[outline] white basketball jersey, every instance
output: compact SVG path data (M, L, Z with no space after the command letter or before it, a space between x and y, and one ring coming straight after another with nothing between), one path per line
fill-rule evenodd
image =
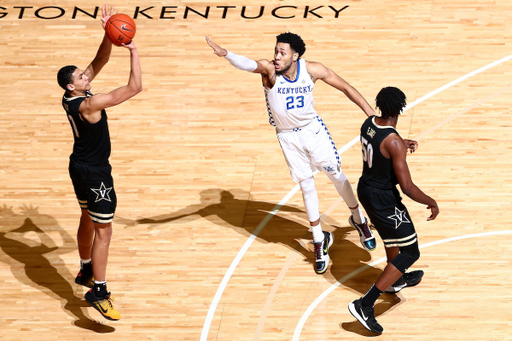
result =
M291 130L302 127L310 123L318 115L314 107L313 92L314 84L306 68L306 61L301 58L297 64L298 69L296 78L293 82L282 75L277 75L273 88L269 90L265 89L265 95L270 118L269 122L280 130Z

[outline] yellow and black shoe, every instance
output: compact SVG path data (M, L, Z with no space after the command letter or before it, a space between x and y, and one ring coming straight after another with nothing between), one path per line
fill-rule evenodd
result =
M89 305L96 309L99 312L107 319L114 321L118 321L121 317L120 313L114 308L113 303L113 299L109 291L105 297L96 297L92 289L85 294L85 299Z

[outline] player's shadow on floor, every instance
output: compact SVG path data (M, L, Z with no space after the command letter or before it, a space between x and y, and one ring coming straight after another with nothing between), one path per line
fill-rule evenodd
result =
M66 273L66 277L73 278L65 266L60 256L76 250L76 243L66 231L60 227L56 219L51 216L38 213L36 208L23 206L23 214L15 214L13 210L4 205L0 210L0 261L9 265L13 276L20 282L39 290L54 299L61 301L63 311L75 319L74 324L79 327L101 333L109 333L116 330L112 327L101 324L88 318L82 311L82 307L89 305L75 296L73 287L70 283L61 273ZM63 242L63 246L57 246L58 242ZM54 237L55 237L62 240L57 242Z
M314 257L313 248L310 244L311 236L307 226L307 214L303 210L287 205L280 206L278 215L272 217L264 228L259 230L260 223L276 208L276 204L263 201L251 200L249 192L238 189L225 190L221 189L208 189L201 192L200 203L186 207L178 211L153 217L148 217L132 220L117 217L115 222L130 227L143 224L153 228L175 221L190 222L201 217L221 226L230 228L248 237L252 234L257 235L257 241L264 243L277 243L302 254L304 260L310 263L313 272ZM327 272L321 276L333 284L341 279L350 277L341 284L346 288L356 293L354 299L366 293L370 286L382 272L379 268L369 267L363 271L352 276L354 272L371 260L371 256L369 252L347 239L348 233L356 233L348 223L340 223L329 217L323 225L325 230L332 232L334 236L334 243L329 252L332 262ZM384 305L390 308L397 303L394 295L383 295Z

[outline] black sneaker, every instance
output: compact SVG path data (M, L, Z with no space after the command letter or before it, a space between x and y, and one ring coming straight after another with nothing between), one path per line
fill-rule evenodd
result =
M410 287L415 286L420 283L424 273L422 270L415 270L417 271L412 271L408 273L403 274L396 282L385 290L385 292L390 293L396 293L400 291L402 289L406 287Z
M328 250L333 243L333 237L332 233L323 230L324 237L324 241L318 243L312 242L314 246L315 252L315 259L316 261L315 266L315 270L317 274L322 274L326 272L329 262L329 257Z
M357 224L354 220L352 215L349 219L349 224L353 227L358 231L360 237L360 241L363 247L368 251L372 251L376 249L377 245L376 240L369 226L368 227L368 222L366 218L365 217L365 222L361 224Z
M91 288L93 287L93 279L94 281L92 270L92 264L91 266L90 263L88 264L83 265L75 279L75 283L81 285Z
M348 307L350 312L365 328L374 333L380 334L383 332L383 328L376 320L374 316L374 307L363 307L361 304L361 298L349 303Z

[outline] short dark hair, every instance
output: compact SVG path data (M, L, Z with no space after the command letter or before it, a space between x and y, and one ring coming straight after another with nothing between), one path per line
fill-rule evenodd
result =
M68 84L72 84L73 82L73 74L77 67L73 65L69 65L63 67L59 70L57 76L58 85L66 91L68 91L67 86Z
M289 32L288 33L284 33L280 34L275 38L277 38L277 42L275 43L288 43L293 51L294 51L299 54L299 58L300 57L304 54L306 50L306 46L304 42L300 36L296 34Z
M396 117L401 114L402 111L406 105L406 97L404 93L399 89L395 87L385 87L377 94L376 99L376 105L380 110L383 118L391 118Z

